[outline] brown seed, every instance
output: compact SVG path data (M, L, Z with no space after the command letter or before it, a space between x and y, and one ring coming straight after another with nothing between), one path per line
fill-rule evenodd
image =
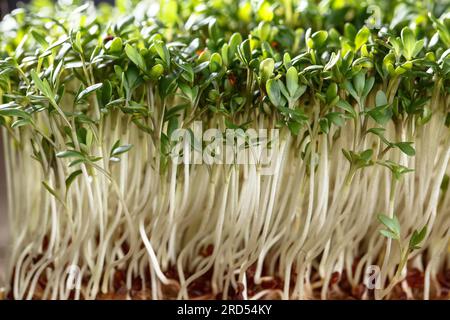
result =
M231 298L234 300L244 300L243 294L242 293L238 293L236 294Z
M41 287L45 288L47 284L48 281L46 273L42 273L39 278L38 281L38 282L41 286Z
M115 290L119 290L121 287L125 285L125 280L126 278L125 271L121 270L117 270L114 274L113 286Z
M127 295L128 291L125 285L123 285L117 290L115 295L114 298L116 300L125 300L127 299Z
M40 284L36 284L34 293L33 294L32 300L42 300L44 293L44 289Z
M114 300L115 294L110 292L108 293L102 293L97 295L97 300Z
M422 272L416 268L412 268L414 269L409 270L406 278L408 285L412 288L422 289L424 285L424 276L423 272Z
M210 293L211 289L210 280L209 281L205 274L204 276L200 278L195 281L190 285L189 284L188 291L189 295L193 297L197 297Z
M236 76L232 73L228 74L228 79L231 85L231 86L235 86L237 81L237 80Z
M105 36L104 41L103 39L104 43L108 43L107 42L114 39L114 36L110 35L106 35L108 36Z
M347 274L346 272L343 272L338 282L339 282L339 286L341 289L342 290L349 295L351 295L352 291L352 287L348 279Z
M149 300L151 299L151 295L149 291L147 290L135 291L137 290L132 290L131 293L131 298L134 300Z
M169 300L174 299L176 299L178 295L179 288L172 284L168 284L170 285L162 285L161 290L162 288L162 294L164 298Z
M278 286L277 280L274 278L270 278L272 279L263 279L261 282L261 287L264 289L276 289Z
M204 257L208 257L212 255L214 250L214 245L210 244L208 246L204 247L200 250L200 255Z
M165 276L170 279L179 280L179 275L177 270L175 266L173 266L168 269L168 270L164 272Z
M407 295L406 294L403 290L400 283L394 287L391 297L391 299L398 300L405 300L407 299Z
M243 283L239 282L238 282L236 290L236 293L234 297L235 300L242 300L244 299L243 294L244 288L245 288Z
M122 249L125 254L129 252L130 248L128 242L124 241L121 246Z
M42 248L44 252L47 251L49 243L49 238L46 234L46 236L44 236L42 244Z
M360 300L362 297L366 289L367 288L363 285L365 284L360 284L353 288L352 289L352 296L355 298Z
M450 289L450 270L447 270L438 274L438 279L441 285L445 288Z
M341 275L340 273L336 271L337 272L333 272L331 276L330 282L330 286L334 285L334 284L338 283L338 282L340 279Z
M246 271L247 282L248 281L253 281L255 273L256 273L256 265L253 265L249 267Z

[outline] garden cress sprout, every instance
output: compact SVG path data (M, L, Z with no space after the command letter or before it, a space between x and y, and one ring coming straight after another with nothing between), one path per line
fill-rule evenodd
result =
M392 298L427 299L445 297L445 286L440 279L450 264L450 197L447 186L450 173L450 24L448 0L425 7L411 2L395 5L388 1L339 2L335 1L216 0L212 1L117 1L115 6L74 0L52 4L37 0L6 15L0 25L0 123L4 148L11 234L7 296L16 299L94 299L112 297L139 299L191 298L248 299L277 298L285 299L338 298L379 299ZM201 152L208 149L217 158L222 155L217 141L225 141L227 129L242 133L277 130L279 139L255 140L241 135L243 149L250 149L251 143L274 149L270 175L260 163L204 162ZM365 271L379 265L381 289L365 286ZM77 289L67 286L68 272L75 265L81 284ZM194 146L178 148L173 136L183 130ZM368 17L368 5L380 8L379 25L374 25ZM410 283L408 275L414 271L424 276L419 290ZM193 160L175 164L173 154ZM208 137L208 129L216 129L223 134Z

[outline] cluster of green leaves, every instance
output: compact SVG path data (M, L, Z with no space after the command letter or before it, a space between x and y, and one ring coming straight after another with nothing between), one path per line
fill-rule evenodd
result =
M406 264L409 254L415 250L420 249L420 245L426 237L427 233L427 226L425 225L422 229L418 230L414 230L412 234L409 239L408 245L405 246L401 237L401 229L400 224L398 219L395 215L391 218L385 215L381 214L377 216L379 221L386 229L380 230L380 232L384 237L392 239L398 243L401 252L400 257L399 266L396 274L400 274Z
M398 219L395 215L391 218L385 215L380 214L378 217L379 221L388 229L386 230L380 230L381 234L386 237L394 240L401 241L401 231L400 224ZM419 230L415 230L411 236L409 241L408 248L410 250L420 249L419 245L424 239L427 233L427 228L426 226Z
M294 135L300 134L305 127L313 128L312 133L327 134L351 123L360 128L362 137L370 133L378 136L386 151L397 148L410 157L416 153L411 142L386 139L383 126L393 123L411 122L420 125L427 122L435 111L430 108L430 100L448 101L450 82L450 25L445 3L430 5L427 9L413 3L394 5L388 1L378 1L380 26L368 23L368 3L332 1L325 5L310 0L299 3L292 1L243 1L215 0L198 5L198 1L162 1L160 11L133 15L128 12L137 5L137 1L119 1L116 7L104 6L95 9L88 3L78 7L37 1L8 15L0 27L0 123L9 129L32 130L55 149L51 158L56 154L72 158L79 163L92 163L100 157L92 146L102 142L97 136L104 117L123 116L157 142L164 158L169 152L169 135L178 127L187 126L194 120L208 121L214 117L219 118L229 127L239 127L243 115L250 124L257 110ZM351 172L378 163L388 167L396 177L409 170L374 155L372 149L362 150L355 136L354 150L344 150ZM44 112L57 124L50 129L35 120ZM70 148L59 150L58 135L71 144ZM130 150L111 143L106 149ZM118 152L111 152L109 156L113 161L117 160ZM435 106L447 112L448 106L443 103ZM86 140L86 136L93 137L87 145L79 142ZM35 156L45 162L42 154Z

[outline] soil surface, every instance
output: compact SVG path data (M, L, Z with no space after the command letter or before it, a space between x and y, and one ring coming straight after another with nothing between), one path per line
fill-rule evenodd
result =
M151 292L150 283L144 283L138 278L134 279L131 290L127 290L126 285L126 275L124 271L117 271L114 276L114 291L106 294L99 294L97 299L102 300L147 300L151 299ZM368 289L362 284L352 287L346 277L346 273L340 274L336 272L332 276L329 288L329 292L328 299L335 300L349 300L374 299L373 291ZM226 296L222 292L213 296L210 279L212 274L208 273L202 277L193 282L188 288L189 297L193 300L220 300L225 299L240 300L244 299L243 295L244 285L239 283L235 290L231 285ZM281 292L284 285L282 279L275 277L264 277L260 284L254 284L254 268L250 268L247 272L247 281L248 285L247 292L249 298L264 290L268 293L261 298L263 300L272 299L276 300L281 299ZM414 299L423 299L424 273L417 269L410 269L405 280L410 290L406 293L399 283L387 298L395 300ZM450 300L450 269L438 275L437 280L441 289L438 296L434 290L430 298L438 300ZM178 294L178 286L174 280L174 285L168 285L162 286L162 292L165 299L176 299ZM41 299L46 285L46 279L40 279L35 292L33 299ZM164 272L169 279L178 280L176 272L173 270ZM314 291L314 295L310 299L320 299L321 286L318 286ZM0 290L0 299L13 299L10 294L6 296Z

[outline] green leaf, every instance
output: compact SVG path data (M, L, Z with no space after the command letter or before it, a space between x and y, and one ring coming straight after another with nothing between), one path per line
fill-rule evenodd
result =
M340 59L341 58L341 54L339 50L337 54L333 52L331 54L330 60L328 62L325 66L324 69L324 71L331 70L336 64Z
M358 97L362 97L365 85L365 74L362 72L360 72L354 77L353 82L354 88L356 92Z
M120 146L113 148L113 150L111 152L111 157L117 156L124 153L128 152L133 146L131 144L127 144L125 145Z
M65 150L67 151L58 152L56 155L56 157L61 158L70 158L85 159L85 157L81 152L74 150Z
M232 60L234 60L234 55L237 53L238 47L242 42L242 37L240 33L235 33L230 37L229 44L229 51L228 49L229 58Z
M362 97L367 97L371 90L374 84L375 80L375 78L373 77L369 77L365 82L364 88L362 93Z
M350 94L355 100L359 101L359 95L355 90L355 89L351 83L347 80L344 83L344 87Z
M97 96L99 96L99 101L101 102L101 106L104 107L111 101L112 93L112 86L110 81L106 80L104 83L103 87L101 89L101 94Z
M389 146L393 146L392 145L384 136L385 129L383 128L369 128L371 129L367 130L367 133L372 133L378 136L383 142Z
M269 98L273 105L277 107L281 106L282 102L281 91L280 87L279 80L278 80L271 79L267 81L266 86L266 90L268 94Z
M266 82L272 77L274 69L274 60L271 58L266 58L268 59L264 59L260 64L260 78L261 84L265 85Z
M373 150L372 149L368 149L364 151L359 154L360 159L366 162L370 160L371 159L373 154Z
M377 217L380 222L381 223L391 231L396 237L396 239L400 239L400 224L397 217L394 214L393 218L391 218L383 214L379 214Z
M81 33L82 32L78 31L76 33L72 30L71 32L70 30L70 40L74 51L80 53L82 56L83 52L81 37Z
M286 86L290 96L294 96L298 88L298 73L295 67L290 67L287 72L286 77Z
M221 55L218 53L216 52L211 55L210 60L209 68L211 72L219 72L222 67L223 63Z
M351 151L350 151L343 149L342 150L342 151L347 160L351 163L353 162L353 159Z
M329 122L327 118L323 118L319 120L319 125L321 129L322 132L326 134L330 133L329 132Z
M322 47L325 43L328 37L328 35L327 31L321 30L316 32L311 35L311 38L308 44L310 48L315 49Z
M387 98L384 92L380 90L376 92L376 106L384 106L388 104Z
M88 159L86 158L81 158L83 159L78 159L74 160L69 163L69 167L72 167L79 164L88 162Z
M45 40L45 36L40 33L39 34L36 30L32 30L31 33L31 34L36 41L44 48L47 48L48 46L48 42Z
M386 105L382 106L379 106L371 109L367 111L367 114L372 118L379 124L381 125L385 125L391 118L393 114L393 113L390 107Z
M403 53L406 59L409 60L413 57L414 50L415 46L415 37L413 31L408 27L404 27L401 32L401 38L403 46Z
M110 46L109 47L109 51L112 53L121 53L123 48L123 43L121 38L119 37L115 37L111 42Z
M170 54L168 50L166 45L161 41L156 41L158 42L154 43L154 46L158 54L162 60L165 64L168 69L170 66Z
M357 32L356 28L355 27L353 24L347 22L344 26L344 34L347 39L352 41L355 39Z
M281 113L291 118L293 121L301 123L302 123L309 118L304 114L302 110L299 109L289 108L282 106L278 106L277 108L279 109Z
M331 83L328 87L326 93L326 100L329 105L336 97L339 99L337 96L338 94L338 88L336 83ZM338 99L336 102L337 103Z
M394 144L397 147L404 153L409 156L414 156L416 152L415 153L415 149L412 146L413 143L411 142L399 142Z
M347 101L343 100L339 100L336 104L336 106L344 110L349 113L352 118L355 119L357 118L357 114L355 110Z
M249 39L247 39L241 43L238 47L238 54L242 62L246 64L247 65L249 64L252 57L251 48L251 44Z
M65 179L66 190L68 190L73 182L76 178L78 176L83 172L81 170L77 170L73 172L72 172L66 180Z
M352 151L348 151L344 149L342 149L342 151L347 159L350 163L351 167L353 167L354 170L359 169L373 165L372 157L373 153L373 149L368 149L359 153L356 153Z
M426 225L419 231L415 230L412 235L409 242L409 246L410 250L419 249L420 249L419 245L424 239L427 233L427 227Z
M15 121L11 124L11 128L16 128L31 124L32 122L32 120L30 119L20 119Z
M283 56L283 64L286 70L290 68L292 65L291 60L292 62L292 60L288 52L285 52Z
M380 234L381 234L386 237L389 238L396 240L399 240L399 236L394 233L390 231L386 230L380 230Z
M163 74L164 70L164 68L162 64L155 64L151 69L149 73L149 75L152 80L156 80Z
M181 83L178 83L178 87L179 87L181 91L184 95L186 97L192 102L195 100L195 96L194 96L192 88L187 84L183 82L179 82Z
M416 57L420 51L421 51L424 46L424 39L422 39L420 40L415 43L412 55L412 57Z
M413 65L411 61L407 61L401 65L397 66L394 71L395 75L400 75L411 69Z
M63 36L63 37L56 41L51 44L46 50L47 51L51 50L61 45L66 42L69 38L67 36Z
M304 93L305 92L307 87L303 85L299 85L293 96L290 97L290 100L293 101L297 101Z
M138 51L138 50L131 46L132 45L127 44L125 47L125 50L126 54L131 61L142 70L145 71L147 70L147 67L145 62L143 58Z
M290 131L292 135L297 136L299 134L301 127L301 123L293 121L289 121L291 122L288 122L288 128Z
M77 95L76 100L78 102L83 99L87 97L89 95L95 91L99 89L103 86L103 83L98 83L93 85L92 85L83 90Z
M263 1L260 6L257 12L260 19L264 21L270 21L272 20L274 15L273 10L271 6L268 2L264 1Z
M354 40L355 45L355 49L357 52L362 45L366 43L370 35L370 31L365 25L364 27L360 29L355 38L355 42Z
M202 71L208 67L210 63L209 61L204 61L206 62L203 62L194 67L193 70L194 73L200 73L198 72Z
M31 116L26 112L22 110L14 108L1 108L0 111L0 116L3 116L14 117L14 116L25 119L31 119Z
M172 133L177 129L178 129L179 125L178 120L176 117L173 117L169 119L168 123L167 132L167 136L170 137L171 137Z
M31 74L32 79L34 82L39 91L40 91L50 100L54 101L53 92L50 87L48 83L43 82L38 75L35 70L31 70L30 74Z
M344 120L341 113L337 112L329 112L325 117L332 123L339 127L343 126L345 121Z
M405 174L414 171L414 170L401 165L394 162L390 160L387 160L383 161L378 161L378 165L379 164L388 168L392 173L394 178L398 180L400 180L403 174Z
M437 29L439 33L439 37L442 41L447 47L450 47L450 31L446 25L442 22L434 17L430 11L428 14L429 17L433 22L435 24Z

